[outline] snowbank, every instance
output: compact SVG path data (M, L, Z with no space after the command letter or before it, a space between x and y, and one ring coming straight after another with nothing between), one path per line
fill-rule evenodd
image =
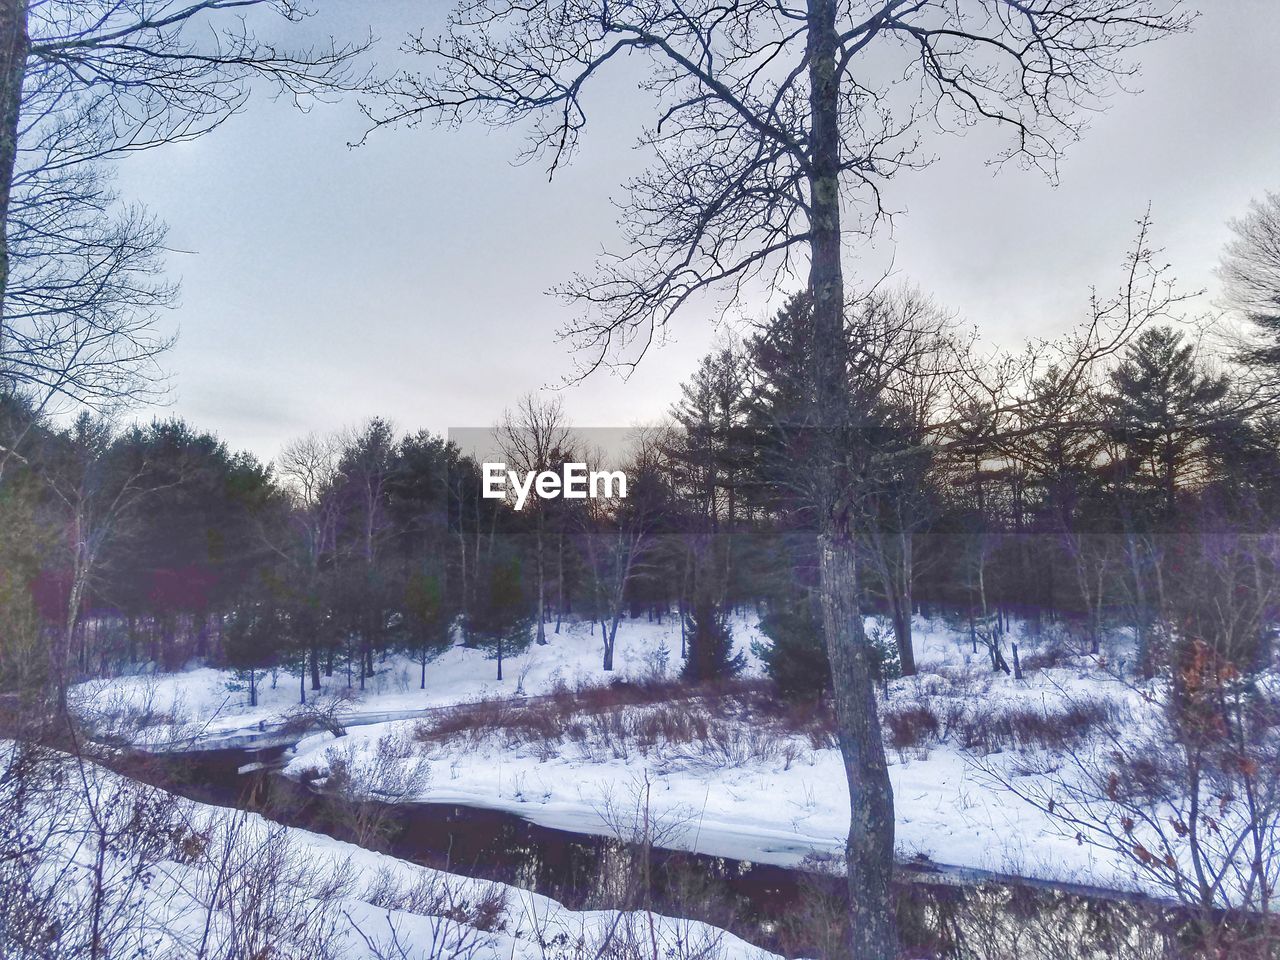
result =
M516 888L435 871L299 829L279 826L252 814L177 799L164 792L126 780L98 766L59 756L25 772L32 791L18 815L15 796L0 791L6 814L49 841L31 853L2 910L56 902L57 929L42 933L68 945L87 932L95 896L108 908L99 915L100 933L120 955L211 957L248 955L250 937L266 937L272 955L295 960L338 956L355 960L462 958L469 960L572 960L594 957L604 940L633 937L656 957L768 960L775 956L726 932L702 923L645 913L570 910L553 900ZM13 744L0 742L0 771L12 760ZM97 853L108 850L105 872ZM6 938L22 933L12 924Z

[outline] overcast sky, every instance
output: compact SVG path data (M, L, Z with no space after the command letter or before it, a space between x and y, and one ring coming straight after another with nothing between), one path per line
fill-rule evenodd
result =
M364 129L354 103L321 107L305 115L261 97L214 135L131 158L121 168L122 193L145 202L170 225L171 267L184 286L181 304L171 317L181 336L168 362L175 390L169 410L268 460L288 438L383 415L405 430L487 425L521 393L559 382L572 366L555 334L572 310L543 292L615 244L617 186L643 164L631 146L642 117L633 88L621 81L598 93L579 158L551 184L537 167L510 165L520 139L510 132L423 129L380 132L358 150L346 145ZM1156 240L1188 289L1210 288L1229 217L1244 213L1251 198L1280 186L1280 3L1276 0L1206 0L1196 31L1146 49L1139 95L1119 97L1068 156L1055 189L1038 174L985 166L996 142L978 135L936 143L941 158L930 169L894 180L887 199L904 214L875 250L849 254L852 277L875 275L891 255L897 271L996 340L1051 333L1081 318L1090 286L1113 287L1136 221L1151 204ZM663 413L718 331L707 319L691 315L680 320L666 346L651 353L628 382L603 372L564 392L566 407L580 426L622 426ZM334 3L309 29L351 34L372 27L387 55L409 30L436 22L444 0L381 0L377 3Z

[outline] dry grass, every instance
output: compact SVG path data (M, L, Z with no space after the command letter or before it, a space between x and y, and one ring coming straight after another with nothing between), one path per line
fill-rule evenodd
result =
M941 743L950 743L968 752L986 755L1007 750L1059 752L1090 737L1106 725L1113 726L1122 719L1120 707L1113 701L1097 697L1077 698L1068 703L1037 705L1002 704L992 707L982 697L953 695L889 705L883 716L886 745L900 754L926 759L930 748Z
M500 700L488 700L459 706L418 726L417 740L430 745L461 744L470 747L498 744L507 749L525 747L548 759L575 749L581 758L593 763L642 756L670 762L725 768L756 762L779 762L787 768L813 750L832 744L833 723L827 711L818 706L796 707L779 704L767 684L757 681L737 681L714 688L691 687L675 683L561 687L546 697L524 703Z
M547 696L526 701L488 700L460 705L418 725L416 738L425 745L524 748L545 759L574 755L590 763L642 757L725 769L755 762L781 763L785 769L816 751L835 747L835 720L828 703L784 703L765 680L739 680L713 688L693 687L674 682L560 687ZM1059 704L992 702L992 680L979 673L943 669L913 678L908 694L886 704L883 715L886 746L904 758L926 759L931 748L944 743L978 755L1007 751L1060 751L1123 719L1116 702L1100 697L1081 697Z

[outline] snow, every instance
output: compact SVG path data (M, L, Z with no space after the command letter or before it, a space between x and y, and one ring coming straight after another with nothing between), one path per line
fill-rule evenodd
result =
M586 754L567 745L556 752L539 743L513 747L500 741L419 746L429 768L429 784L416 799L509 811L542 825L576 832L626 837L638 820L659 823L663 845L695 852L791 867L813 859L840 859L849 820L848 795L841 758L835 748L817 749L798 736L792 746L767 759L712 762L676 751L654 750L621 758ZM1017 750L976 759L954 742L943 741L923 751L889 751L899 855L964 868L1120 889L1133 888L1136 881L1129 867L1110 852L1063 834L1058 824L1000 785L998 779L1021 777L1028 757ZM965 698L990 711L1028 704L1049 708L1078 697L1102 696L1129 710L1141 709L1138 696L1092 664L1037 670L1021 681L991 672L986 652L973 653L965 636L941 622L917 622L916 642L922 675L893 682L889 703L901 705L946 700L935 691L939 680L960 687ZM416 722L401 721L354 728L339 746L345 758L371 756L385 737L413 740ZM319 733L300 742L286 772L293 776L324 776L335 738ZM1038 648L1035 639L1015 633L1025 654Z
M841 856L849 819L848 796L840 755L834 748L816 749L800 737L782 756L717 763L661 751L615 758L532 744L513 748L500 742L414 745L429 768L429 784L412 799L505 810L546 826L585 833L625 835L635 818L636 797L647 793L650 819L663 824L663 846L784 866ZM1139 880L1114 853L1073 836L998 782L1029 777L1027 757L1017 749L977 759L951 738L920 751L889 751L899 855L952 866L1118 889L1134 888ZM475 651L456 646L427 668L427 690L417 690L417 666L405 658L389 658L345 717L341 749L349 761L373 756L384 737L412 741L419 717L449 705L486 698L538 695L564 683L569 687L655 673L665 658L668 673L676 669L680 647L678 620L659 624L625 619L619 630L616 674L601 671L601 640L586 623L568 623L550 642L504 664L504 681L495 680L496 664ZM249 709L243 694L228 691L229 673L202 667L179 674L121 678L79 688L79 701L92 717L176 713L187 721L124 727L135 742L163 742L180 734L206 746L286 717L297 692L297 677L262 684L260 705ZM921 676L893 682L889 704L946 701L936 688L957 685L965 698L991 712L1021 704L1052 708L1077 696L1108 698L1124 709L1141 710L1139 698L1087 657L1029 673L1024 681L992 673L986 651L972 652L964 627L918 620L915 641ZM335 737L323 732L299 742L286 773L309 777L326 773ZM761 672L750 646L763 637L753 616L734 619L735 646L748 655L748 672ZM1024 658L1043 644L1014 625ZM344 676L325 679L328 691L344 686ZM1121 645L1111 651L1112 660L1125 656Z
M568 753L552 757L536 747L509 748L499 743L478 750L473 742L436 747L425 754L431 777L417 800L505 810L547 827L627 838L638 821L657 822L664 846L735 859L793 867L811 859L840 859L849 822L848 792L838 749L811 749L797 738L795 759L781 758L722 766L693 757L650 755L595 761ZM1105 851L1063 835L1053 821L998 784L954 744L932 746L924 758L890 751L890 772L896 809L896 843L901 860L920 856L939 863L985 871L1113 888L1131 887L1129 870ZM302 740L285 773L294 776L324 774L335 742L324 733ZM414 723L398 722L353 729L340 744L343 755L373 753L382 737L411 737ZM1025 688L997 693L993 699L1050 698L1061 693L1048 679L1030 681ZM986 759L1004 770L1024 759L1018 753Z
M775 955L704 923L652 914L570 910L556 901L519 888L446 874L297 828L281 827L253 814L187 801L177 801L170 821L209 841L207 850L191 844L147 864L144 882L128 887L131 851L118 846L107 879L119 936L142 955L216 956L234 936L248 934L259 917L284 925L273 932L272 957L312 957L322 930L331 931L335 955L355 960L396 955L412 960L449 956L480 960L537 960L594 956L607 934L631 930L642 932L646 946L675 959L701 954L703 949L721 960L771 960ZM135 810L143 799L161 797L163 792L126 780L93 763L82 763L73 775L75 798L60 793L58 810L27 812L35 823L43 816L58 818L54 839L43 851L38 877L55 877L59 903L71 905L78 894L88 894L95 844L90 807L97 806L99 822L110 815L103 803ZM478 930L459 920L457 905L496 899L502 904L497 916ZM238 888L228 865L269 862L277 884L261 885L262 872ZM67 906L63 943L79 934L72 926L78 914ZM449 907L449 917L420 912L427 903ZM0 770L4 767L13 745L0 740ZM419 893L391 902L386 891ZM333 895L322 903L321 890L332 885ZM78 764L60 756L53 762ZM403 954L392 944L407 945Z
M336 696L355 698L341 709L344 725L420 715L435 708L485 698L543 694L560 684L575 686L643 676L660 670L664 660L668 671L676 670L681 648L679 619L668 617L660 623L624 618L617 633L614 672L602 670L603 640L589 622L569 621L557 635L549 625L547 645L532 644L524 654L503 661L503 681L496 680L497 665L480 651L456 645L427 666L426 689L420 689L421 667L408 656L390 655L377 663L377 671L364 692L347 687L347 676L339 666L331 677L322 677L322 692L307 691L310 702ZM250 707L247 685L228 670L202 667L175 673L149 673L80 683L70 694L79 714L103 739L126 740L139 745L230 745L236 735L253 734L286 720L299 706L299 678L284 670L259 676L258 706ZM752 644L764 639L754 615L733 618L735 649L745 654L748 673L760 672L760 664L751 651Z

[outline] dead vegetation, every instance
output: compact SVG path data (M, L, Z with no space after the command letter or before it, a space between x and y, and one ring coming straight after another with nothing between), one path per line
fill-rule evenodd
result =
M782 700L766 680L739 680L710 687L695 687L674 682L557 687L550 695L529 700L493 699L459 705L417 725L416 739L429 747L526 749L542 759L569 757L589 762L651 758L661 762L727 768L758 762L781 764L784 769L834 745L835 721L827 701L791 703ZM904 691L900 688L882 707L886 745L904 759L926 759L931 749L944 744L977 756L1003 752L1062 751L1089 738L1104 726L1113 727L1127 719L1124 704L1101 694L1051 699L993 698L993 679L982 673L941 667L914 677Z
M970 754L987 755L1011 750L1059 752L1093 736L1104 724L1112 728L1126 716L1123 707L1115 701L1097 696L1077 698L1065 703L990 704L981 698L955 696L889 705L884 714L887 745L901 754L924 760L932 747L947 743Z
M816 749L832 745L833 720L823 706L791 707L779 703L766 683L759 681L737 681L708 689L669 683L641 685L627 683L604 686L562 687L535 701L488 700L459 706L418 725L417 740L428 745L525 747L548 759L574 751L585 761L627 760L637 756L669 762L725 768L753 762L781 762L786 768Z

